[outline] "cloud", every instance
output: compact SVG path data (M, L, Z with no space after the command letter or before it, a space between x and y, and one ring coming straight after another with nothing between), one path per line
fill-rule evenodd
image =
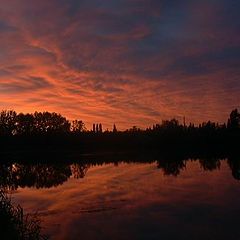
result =
M113 1L85 0L81 1L69 0L59 0L35 2L24 0L1 0L0 21L0 108L12 107L19 111L47 110L60 112L70 118L82 118L89 126L96 121L101 122L107 127L111 127L114 122L125 128L135 125L146 127L164 118L176 117L181 119L184 114L190 121L199 122L208 120L225 121L228 113L232 108L239 107L239 78L240 46L238 2L233 0L192 1L140 0L117 0Z
M7 24L6 22L2 21L0 21L0 32L1 34L14 31L16 30L16 28Z
M52 86L47 80L41 77L31 76L30 76L26 78L21 78L17 79L12 82L6 81L2 81L1 85L0 86L0 91L2 94L17 93L21 94L25 94L26 91L30 91L32 93L37 90L45 88L50 89Z

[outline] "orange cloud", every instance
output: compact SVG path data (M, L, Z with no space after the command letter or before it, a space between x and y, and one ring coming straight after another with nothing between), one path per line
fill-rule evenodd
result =
M136 125L143 128L167 118L175 117L181 120L185 115L188 121L197 123L209 120L224 122L232 108L239 107L240 97L239 73L240 51L237 23L238 15L230 1L221 1L221 3L199 3L195 0L190 4L184 1L180 4L175 2L170 6L163 1L156 2L152 1L122 1L100 5L94 0L82 3L59 1L32 3L28 1L15 0L11 1L2 0L0 14L0 108L11 108L17 111L29 112L46 110L59 112L70 119L77 118L82 119L90 128L93 122L102 122L106 128L111 128L113 123L117 124L118 128L123 129ZM204 17L199 13L205 12Z

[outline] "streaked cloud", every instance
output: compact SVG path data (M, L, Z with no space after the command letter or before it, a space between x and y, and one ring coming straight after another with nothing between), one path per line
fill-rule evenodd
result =
M13 108L19 111L29 112L46 110L59 112L70 118L80 118L89 126L94 122L101 122L107 127L111 127L114 122L122 129L136 125L145 127L166 118L177 117L180 121L184 115L188 121L199 122L209 120L224 122L231 108L240 107L240 69L240 41L239 26L240 18L238 12L240 3L233 0L190 1L142 0L114 0L110 1L90 0L77 1L73 0L32 1L24 0L0 0L0 103L0 108Z

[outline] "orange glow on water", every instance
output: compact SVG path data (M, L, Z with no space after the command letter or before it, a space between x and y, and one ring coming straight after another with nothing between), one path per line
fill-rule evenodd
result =
M55 239L65 239L69 237L76 238L80 233L83 238L96 238L96 233L102 239L109 237L124 239L122 234L132 234L135 238L137 233L134 230L135 224L153 224L168 226L174 226L177 224L182 224L182 218L191 216L200 217L193 214L201 208L204 213L209 206L209 210L204 219L205 223L201 222L201 226L209 224L208 221L211 221L211 213L214 209L216 215L222 216L220 208L224 210L226 205L234 207L236 203L232 195L239 191L239 182L233 179L226 163L222 163L221 170L209 171L204 171L200 168L199 163L195 162L188 162L186 169L182 171L178 177L168 176L164 175L162 171L156 167L156 163L150 164L118 164L118 167L111 164L89 168L84 179L75 179L71 177L68 181L57 187L48 189L19 188L13 196L14 201L21 204L27 212L33 212L37 211L43 221L44 231L51 235ZM193 221L192 229L197 228Z

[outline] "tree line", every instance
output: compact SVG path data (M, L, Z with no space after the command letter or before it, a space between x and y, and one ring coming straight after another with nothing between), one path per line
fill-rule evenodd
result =
M46 112L36 112L32 114L28 113L18 113L12 110L4 110L0 112L0 136L28 135L40 134L55 133L61 134L66 133L79 133L83 132L98 133L107 133L111 132L117 134L115 133L119 133L114 123L112 131L107 130L103 131L102 124L93 124L93 129L88 131L87 130L83 121L81 120L76 120L70 121L60 114L53 112L54 113ZM123 132L129 133L133 133L140 132L144 133L155 132L155 133L168 131L169 132L176 132L183 130L194 131L199 130L203 131L213 132L221 130L235 130L240 129L240 114L237 109L232 110L226 123L222 124L215 123L210 121L202 123L197 126L191 123L188 125L184 124L180 124L178 120L174 119L168 120L163 120L161 124L156 124L144 130L141 129L135 126Z
M57 151L75 151L83 153L102 152L143 152L147 153L156 151L169 154L174 152L180 154L194 154L198 153L205 154L212 154L219 153L227 155L237 153L239 148L240 130L240 115L239 110L235 109L231 111L226 123L221 124L209 121L198 125L180 123L177 119L165 120L146 129L141 129L135 126L124 131L119 131L114 123L112 131L106 130L104 131L101 123L93 124L92 130L87 130L83 121L79 120L70 121L61 115L56 113L42 112L36 112L32 114L17 113L11 110L5 110L0 113L0 154L6 152L16 152L16 150L25 151L33 154L35 159L39 154L35 153L45 151L52 149L57 149Z

